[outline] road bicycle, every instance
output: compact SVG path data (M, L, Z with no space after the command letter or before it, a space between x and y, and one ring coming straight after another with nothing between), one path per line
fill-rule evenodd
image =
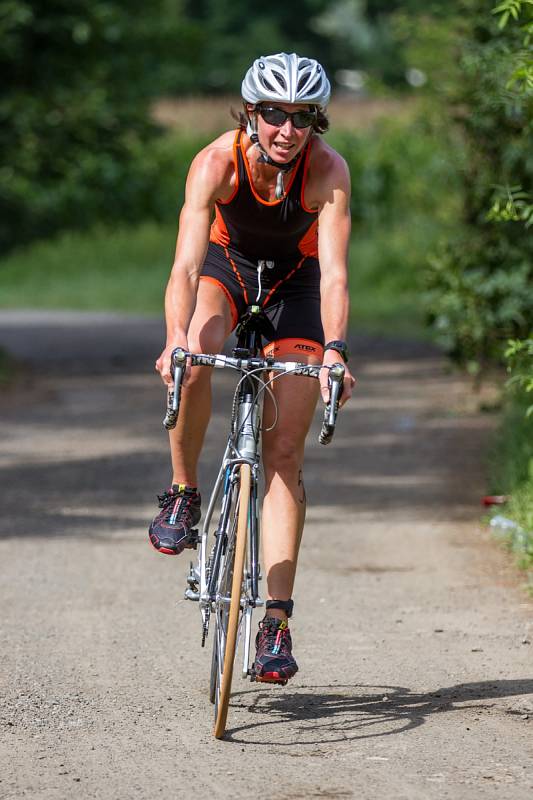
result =
M205 646L210 627L214 626L209 695L215 710L214 736L221 739L225 732L236 653L242 650L242 678L256 678L250 667L250 656L253 609L264 605L259 593L260 570L259 555L259 510L258 493L263 399L267 391L274 402L276 421L277 409L271 387L274 381L287 374L318 379L321 369L329 369L330 400L326 405L319 440L323 445L329 443L333 436L344 377L344 366L340 363L327 367L290 361L279 361L262 355L262 337L269 322L259 306L250 306L237 328L237 344L231 356L220 354L192 354L179 347L172 353L173 388L168 392L166 416L163 425L168 429L175 427L178 417L182 383L187 365L234 369L240 374L233 398L230 430L223 458L208 505L201 534L193 530L187 545L198 552L197 563L190 566L184 598L199 603L202 621L201 645Z

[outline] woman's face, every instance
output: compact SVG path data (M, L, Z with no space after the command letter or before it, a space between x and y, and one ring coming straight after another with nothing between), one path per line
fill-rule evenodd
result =
M280 162L290 162L302 149L307 141L312 130L311 126L304 128L296 128L289 116L281 126L270 124L257 111L257 131L260 143L268 155L274 160ZM291 113L298 111L309 111L309 106L305 104L290 104L274 102L270 103L264 102L263 107L276 108Z

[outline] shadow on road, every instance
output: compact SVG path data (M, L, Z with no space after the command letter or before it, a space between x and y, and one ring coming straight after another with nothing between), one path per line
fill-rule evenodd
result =
M33 383L20 388L1 409L0 484L4 491L0 538L79 536L113 538L118 518L122 531L144 531L156 508L156 494L169 484L169 454L160 430L165 398L154 373L153 361L162 340L162 320L128 319L106 315L44 314L34 316L0 314L0 343L30 366ZM448 389L443 363L435 349L425 343L358 337L353 341L360 373L360 386L339 420L338 434L328 449L315 444L321 415L318 411L306 456L305 475L311 524L313 513L324 515L340 507L352 514L402 514L407 518L471 520L476 516L483 483L481 454L487 442L487 423L477 415L456 416L433 406L433 397L424 399L424 385L434 383L440 393ZM205 497L213 480L225 442L233 384L218 377L214 387L215 411L219 417L209 428L201 464L201 485ZM19 514L24 508L24 524Z
M433 714L471 709L480 715L490 713L495 703L477 701L487 701L520 695L533 694L533 680L499 680L460 684L425 693L416 693L404 687L355 685L316 687L303 687L297 691L280 694L275 689L263 692L251 690L233 694L231 706L244 709L257 718L256 722L227 730L225 739L240 744L253 742L257 744L291 746L298 744L320 745L394 735L418 728ZM293 734L286 742L276 736L276 727L290 722ZM522 715L524 710L511 710L503 713Z

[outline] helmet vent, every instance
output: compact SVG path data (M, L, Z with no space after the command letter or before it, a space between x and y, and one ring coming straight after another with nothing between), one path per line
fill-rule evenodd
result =
M280 84L283 89L286 90L287 88L286 82L282 74L275 70L272 70L272 73L276 78Z
M313 86L308 90L308 94L312 95L313 94L319 90L321 83L320 79L313 84Z
M264 76L260 76L261 81L263 85L267 90L271 92L275 92L276 91L274 87L266 80Z
M297 87L297 92L301 91L305 85L308 79L309 76L310 75L306 74L302 76L298 82Z

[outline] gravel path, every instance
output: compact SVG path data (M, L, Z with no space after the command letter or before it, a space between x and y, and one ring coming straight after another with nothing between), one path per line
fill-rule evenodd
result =
M473 412L463 383L447 372L442 358L427 346L362 338L352 342L359 387L352 403L343 413L336 442L324 449L310 439L306 470L309 511L295 596L296 610L292 628L300 671L287 687L259 687L237 678L226 741L215 742L206 690L210 654L200 649L199 611L182 600L187 559L162 558L147 545L146 526L154 511L154 496L168 481L168 454L161 424L163 395L151 368L161 340L161 322L107 316L4 313L0 313L0 343L29 364L17 387L1 397L0 461L3 513L0 522L1 685L0 798L186 798L357 798L361 800L475 799L530 800L533 795L533 627L530 604L509 561L479 525L479 498L484 489L481 453L494 422L491 417ZM231 379L217 374L217 402L204 457L204 486L210 480L223 439Z

